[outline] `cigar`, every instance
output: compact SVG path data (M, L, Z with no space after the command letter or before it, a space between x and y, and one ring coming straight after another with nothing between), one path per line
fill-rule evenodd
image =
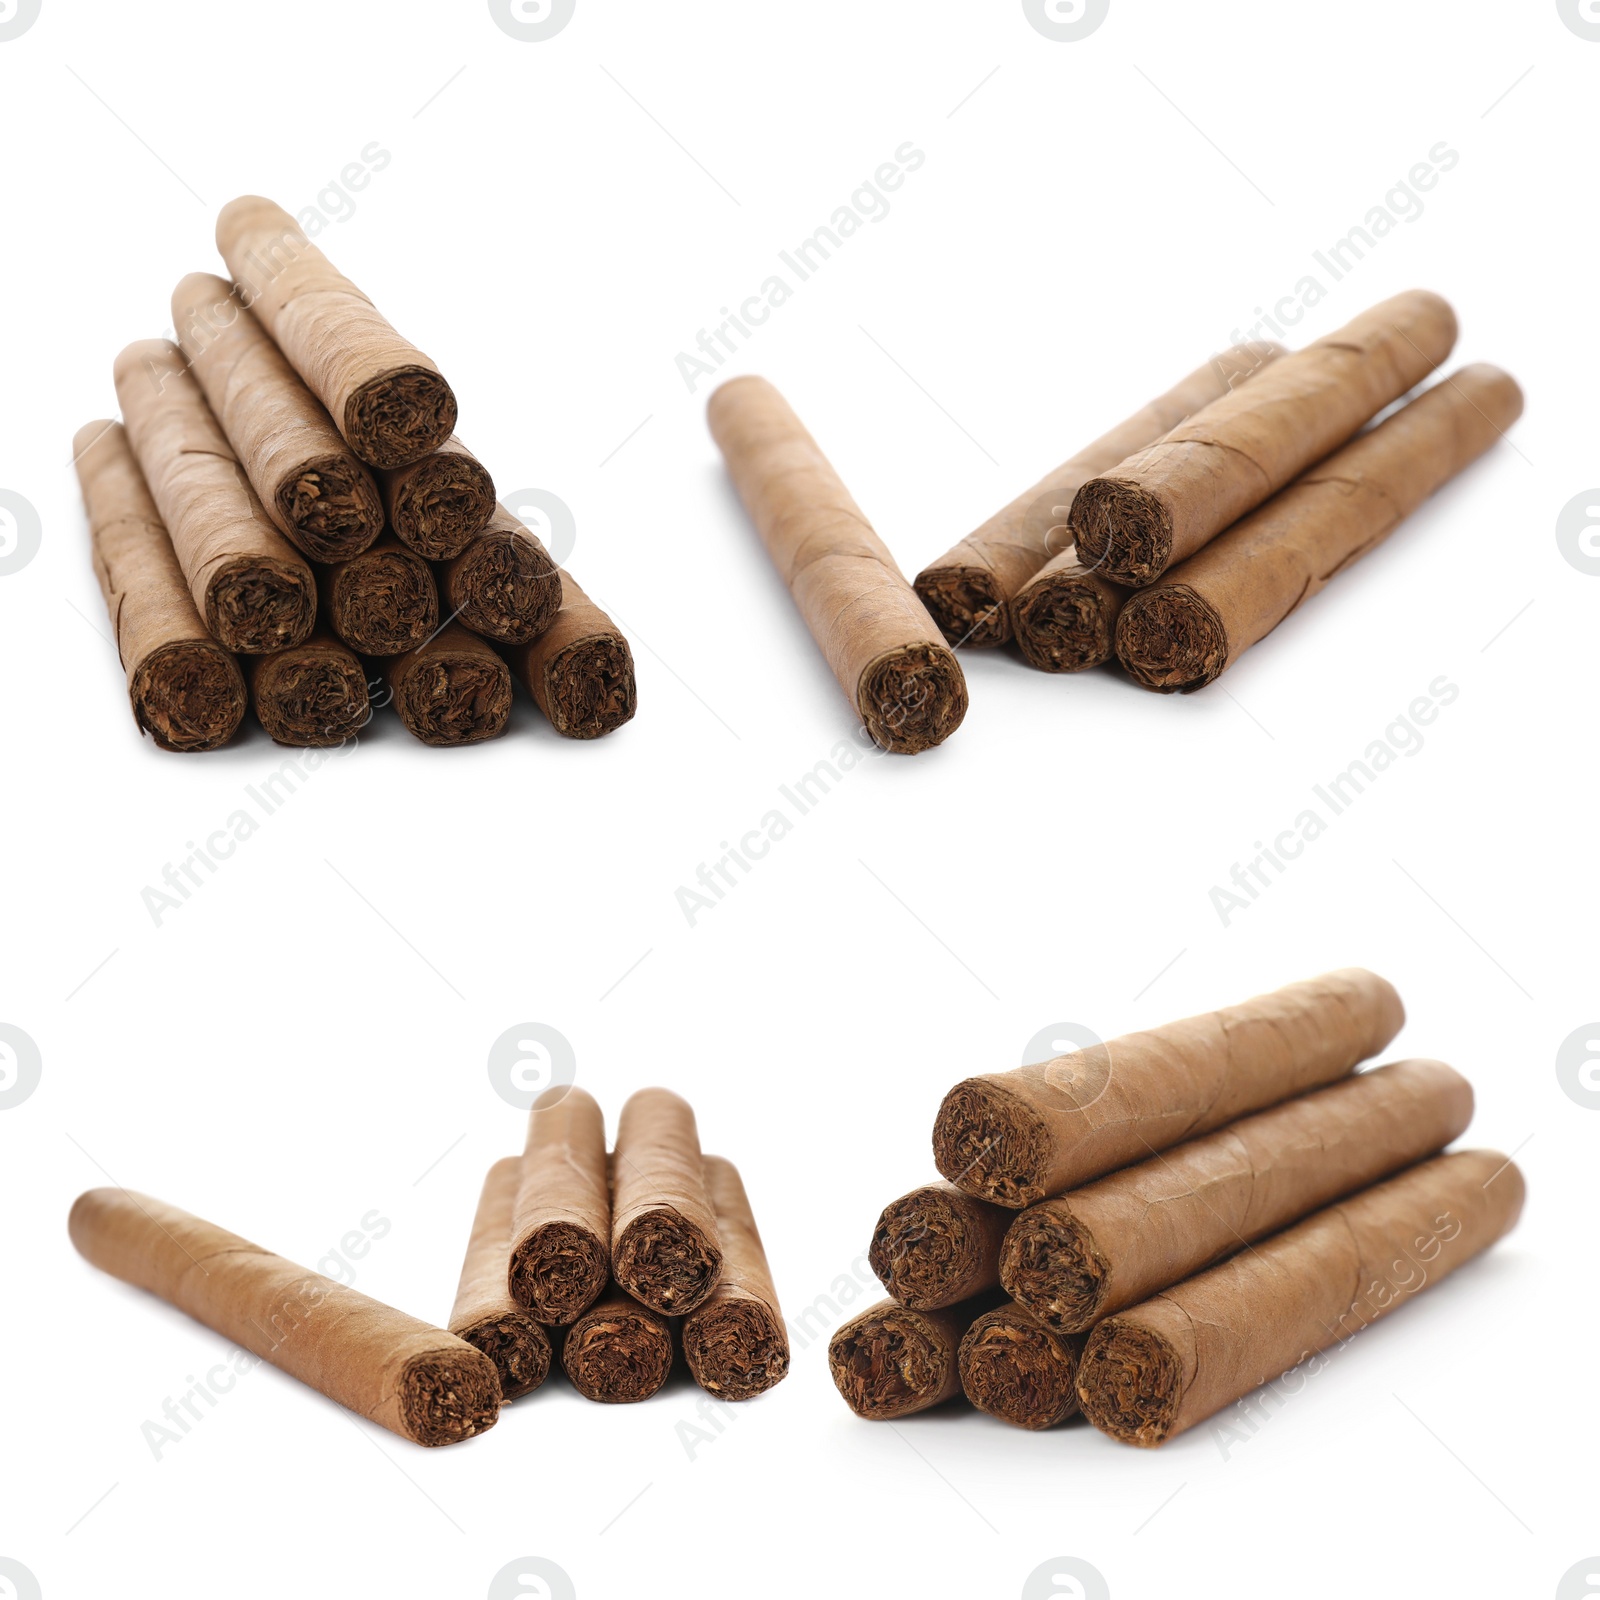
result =
M451 1332L488 1356L497 1371L504 1401L511 1401L540 1387L548 1373L553 1351L545 1329L510 1297L507 1280L513 1208L521 1173L521 1159L514 1157L497 1161L488 1172L481 1193L449 1323Z
M746 376L725 382L708 401L708 422L738 493L826 660L875 741L886 750L914 754L940 743L958 728L968 705L963 671L890 555L819 448L776 389L760 377Z
M874 1231L868 1255L870 1267L895 1299L910 1308L928 1310L952 1305L998 1285L1001 1244L1015 1213L968 1195L949 1182L935 1182L910 1191L883 1209Z
M572 1383L587 1400L605 1403L629 1403L645 1400L658 1391L670 1373L673 1352L671 1328L666 1319L615 1288L573 1324L562 1342L562 1365Z
M422 742L436 746L462 745L492 738L503 732L510 713L512 686L509 670L490 645L454 622L440 629L418 648L383 663L398 715L407 730Z
M84 425L74 438L74 458L89 522L93 565L114 631L136 725L165 750L188 752L212 750L226 743L236 731L246 708L245 686L235 659L210 639L120 423L101 420Z
M1287 352L1272 341L1236 345L1208 361L1040 480L921 572L913 586L950 644L972 649L1007 643L1014 631L1013 598L1043 566L1071 546L1066 518L1078 488L1162 437L1183 420ZM1056 666L1046 670L1075 670Z
M471 538L462 552L439 568L441 591L449 611L466 627L484 637L508 644L524 644L536 638L551 624L561 606L562 590L558 571L541 541L504 507L497 505L488 526Z
M384 512L373 477L345 445L328 414L227 282L213 274L193 273L181 280L170 303L179 346L263 506L281 531L305 554L321 562L342 560L368 547L383 532Z
M250 1243L239 1236L158 1200L122 1189L98 1188L78 1196L69 1216L69 1233L80 1255L102 1270L161 1299L248 1351L358 1414L424 1446L446 1445L481 1433L496 1422L501 1392L492 1361L462 1340Z
M1386 981L1361 969L1343 969L1248 1001L1014 1070L965 1080L947 1093L936 1119L933 1142L937 1170L965 1192L1019 1209L1290 1097L1340 1078L1388 1044L1405 1020L1400 998Z
M1131 591L1084 566L1074 547L1051 559L1015 593L1009 607L1010 629L1026 662L1037 669L1049 672L1077 672L1109 661L1114 651L1117 622Z
M1491 447L1522 413L1523 395L1511 376L1485 363L1459 370L1304 474L1287 488L1136 595L1121 614L1115 642L1120 661L1136 682L1152 690L1192 692L1215 680L1242 654L1346 568L1384 541L1422 502Z
M613 1272L619 1287L662 1314L685 1315L711 1295L723 1266L717 1224L707 1185L694 1112L686 1100L664 1088L648 1088L635 1092L623 1106L616 1137L611 1244Z
M1489 1247L1516 1224L1526 1189L1518 1167L1498 1152L1476 1150L1443 1155L1318 1213L1281 1234L1097 1326L1087 1341L1077 1380L1080 1405L1093 1425L1124 1443L1155 1447L1334 1344L1340 1344Z
M962 1337L978 1316L993 1308L1001 1297L995 1292L937 1310L913 1310L890 1298L872 1306L840 1326L830 1341L828 1356L831 1376L843 1399L857 1415L872 1420L894 1420L929 1408L961 1394L958 1352Z
M315 622L316 594L311 568L271 521L175 345L165 340L145 340L127 346L115 361L114 378L127 436L169 535L195 604L217 642L231 651L260 654L303 642Z
M789 1366L789 1343L772 1278L750 1203L737 1169L723 1157L707 1156L704 1161L706 1183L714 1208L723 1263L714 1292L682 1323L682 1341L686 1362L699 1386L728 1400L746 1400L767 1391L786 1376Z
M461 553L475 534L487 527L496 510L495 488L490 474L457 437L452 435L434 452L406 465L380 474L379 485L390 528L404 544L428 560L446 560Z
M1242 390L1216 400L1157 442L1083 485L1073 502L1068 519L1083 563L1109 579L1135 587L1147 585L1354 435L1368 421L1445 361L1456 339L1457 323L1452 307L1436 294L1416 289L1381 302L1335 332L1276 362Z
M508 1286L512 1299L544 1324L563 1326L575 1321L606 1288L610 1277L611 1210L603 1116L595 1099L581 1088L556 1085L544 1091L531 1108L511 1229Z
M1412 1060L1379 1067L1249 1117L1021 1212L1005 1237L999 1278L1009 1293L1058 1333L1077 1333L1315 1210L1437 1152L1465 1131L1474 1110L1471 1086L1440 1061Z
M366 674L360 660L326 629L320 629L304 643L269 655L245 658L252 708L267 733L279 744L308 748L338 746L359 732L370 719Z
M363 553L324 569L318 583L327 624L351 648L369 656L384 657L405 653L424 643L439 626L439 598L433 572L426 561L388 535Z
M529 643L505 651L516 676L557 732L566 738L593 739L613 731L634 717L637 701L634 661L627 640L605 612L594 604L565 570L560 571L561 606L551 624Z
M962 1338L957 1355L962 1392L976 1408L1018 1427L1035 1430L1051 1427L1079 1412L1075 1381L1085 1339L1057 1334L1023 1306L1008 1302L977 1318Z
M268 199L245 195L226 204L218 218L215 240L244 301L329 413L350 448L367 465L388 469L402 466L440 447L453 434L457 413L456 398L433 362L394 330L359 289L339 273L288 213Z

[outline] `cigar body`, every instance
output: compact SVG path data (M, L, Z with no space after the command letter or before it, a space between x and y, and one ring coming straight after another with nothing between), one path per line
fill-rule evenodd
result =
M575 1387L586 1399L602 1403L631 1403L647 1399L661 1388L670 1372L673 1354L672 1330L667 1320L620 1290L613 1290L576 1320L562 1341L562 1366Z
M174 1206L125 1190L102 1188L83 1193L72 1208L68 1226L74 1246L91 1264L165 1301L238 1345L362 1416L422 1445L446 1445L482 1432L496 1421L500 1398L498 1379L490 1359L458 1338L269 1252Z
M1370 972L1345 968L1239 1004L1012 1071L965 1080L947 1093L936 1120L933 1143L937 1170L964 1191L1019 1209L1309 1089L1334 1081L1389 1044L1405 1018L1394 987Z
M708 421L740 498L828 664L876 742L887 750L913 754L942 742L961 723L968 702L963 672L934 623L826 458L777 390L762 378L747 376L726 381L708 400Z
M74 456L89 522L93 565L115 634L135 721L162 749L183 752L212 750L227 742L238 728L246 706L245 686L235 659L210 638L120 423L95 420L79 430L74 442Z
M994 1308L1002 1297L995 1291L952 1306L931 1310L914 1310L890 1298L869 1307L841 1326L830 1340L828 1356L831 1376L843 1399L856 1414L870 1420L891 1420L924 1410L961 1394L958 1354L962 1337L978 1316Z
M686 1362L700 1387L729 1400L746 1400L766 1391L787 1375L791 1352L768 1262L738 1169L721 1157L706 1156L704 1163L707 1186L714 1207L723 1264L714 1292L682 1323L682 1339Z
M963 1336L957 1356L962 1389L972 1405L1013 1425L1032 1430L1048 1429L1079 1411L1075 1384L1084 1338L1058 1334L1022 1305L1008 1302L977 1318Z
M565 569L559 572L561 606L551 623L533 641L506 651L514 673L560 736L587 740L605 735L633 718L638 703L633 655L625 637L602 609L593 603Z
M1442 1062L1415 1060L1384 1066L1275 1106L1016 1215L1001 1251L1000 1278L1006 1290L1056 1332L1077 1333L1344 1195L1435 1153L1465 1131L1473 1113L1473 1092L1465 1079Z
M196 604L212 636L227 650L261 654L305 641L316 619L316 591L311 569L268 516L176 346L165 340L145 340L129 346L117 357L113 376L128 436Z
M439 622L439 598L433 571L425 560L388 535L359 555L324 568L319 580L324 617L334 633L355 651L378 658L407 653L423 644L434 632Z
M487 526L470 538L462 552L439 567L440 587L448 611L466 627L485 638L508 644L526 643L540 635L555 618L561 603L561 582L556 568L541 541L504 507L497 505Z
M268 655L245 658L252 708L267 733L278 743L301 748L334 747L355 736L371 717L365 669L352 652L326 629L318 629L306 642Z
M424 743L437 746L469 745L502 734L510 713L512 686L509 669L489 644L456 623L446 625L416 649L385 662L385 672L398 715L407 730Z
M1509 374L1487 364L1473 364L1445 379L1307 472L1258 510L1242 519L1131 599L1122 612L1115 640L1120 661L1137 683L1160 692L1193 691L1209 683L1338 574L1385 540L1422 502L1491 447L1522 413L1522 392Z
M1085 567L1074 547L1051 559L1016 592L1009 606L1010 629L1025 660L1036 669L1051 672L1076 672L1104 663L1114 653L1117 622L1132 591Z
M1148 584L1354 435L1366 422L1441 365L1454 345L1458 326L1452 308L1436 294L1415 290L1393 297L1365 311L1344 327L1271 365L1249 384L1211 403L1165 437L1081 487L1068 517L1082 562L1114 581L1133 586Z
M345 445L330 417L227 282L212 274L196 273L182 279L171 299L179 345L263 506L282 532L307 555L319 561L340 561L368 547L382 532L384 515L374 478Z
M401 466L439 448L455 430L456 399L432 360L398 334L354 284L342 276L281 207L259 196L242 196L225 205L217 221L216 243L246 303L331 416L349 446L365 464L385 469Z
M1006 643L1014 632L1013 598L1044 565L1072 547L1066 518L1079 487L1150 445L1195 412L1228 392L1286 351L1272 341L1236 345L1208 361L1041 479L919 574L913 586L950 644L973 649Z
M1079 1403L1093 1425L1127 1443L1156 1446L1386 1315L1481 1252L1510 1230L1521 1212L1525 1189L1519 1169L1496 1151L1465 1151L1438 1157L1327 1209L1171 1290L1099 1324L1087 1341L1078 1376Z
M962 1301L998 1285L1002 1242L1015 1213L967 1194L949 1182L920 1186L886 1206L874 1230L868 1258L873 1271L895 1299L915 1309L935 1309Z
M490 1357L498 1374L503 1398L509 1402L538 1388L547 1376L552 1355L551 1342L543 1327L512 1299L507 1284L513 1210L523 1164L514 1156L494 1163L486 1177L475 1216L448 1326L450 1331Z
M487 527L496 510L495 488L489 473L458 438L452 435L438 450L410 464L380 474L379 485L390 528L403 544L429 560L443 561L462 553L473 536Z

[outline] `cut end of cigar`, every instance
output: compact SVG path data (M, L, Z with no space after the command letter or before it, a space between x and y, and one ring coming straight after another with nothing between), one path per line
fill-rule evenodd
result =
M951 647L984 648L1006 643L1011 631L1004 598L998 593L992 572L976 566L946 566L926 568L914 581L914 589Z
M491 1360L498 1376L502 1397L507 1402L538 1389L546 1379L552 1359L552 1347L546 1331L531 1316L510 1313L484 1319L453 1331Z
M930 1334L918 1313L885 1304L871 1309L842 1326L831 1339L828 1354L831 1376L843 1399L857 1415L870 1420L891 1420L928 1408L947 1392L952 1352Z
M699 1306L714 1289L723 1263L717 1243L706 1235L705 1231L670 1205L648 1209L628 1223L618 1239L613 1269L617 1282L644 1304L665 1315L684 1315Z
M575 1321L601 1295L609 1279L609 1251L606 1243L586 1228L567 1222L551 1222L534 1229L514 1250L510 1261L508 1287L513 1299L541 1323L562 1327Z
M912 1309L936 1309L969 1297L984 1285L972 1281L981 1269L982 1244L963 1209L947 1192L934 1188L919 1190L891 1203L880 1216L868 1252L869 1265L892 1296Z
M347 402L341 430L353 450L366 464L387 470L404 466L439 448L453 433L457 418L457 402L449 385L438 372L418 365L389 371L356 389Z
M459 1349L455 1351L435 1350L414 1357L401 1372L398 1387L400 1418L406 1434L420 1444L431 1447L455 1443L487 1430L496 1422L502 1396L494 1363L478 1349Z
M1153 1330L1114 1317L1101 1323L1090 1336L1080 1362L1077 1381L1079 1404L1093 1426L1123 1442L1149 1448L1161 1444L1168 1435L1182 1398L1182 1361L1170 1342Z
M396 536L422 556L434 561L454 558L488 525L496 510L495 488L489 473L475 458L456 447L427 456L396 475L387 486L391 523Z
M328 585L329 614L336 633L353 649L372 656L396 656L419 646L433 634L438 624L438 590L431 571L422 558L387 541L387 548L366 551L338 569Z
M963 1392L975 1407L1013 1425L1033 1430L1052 1427L1078 1412L1078 1402L1075 1385L1079 1353L1074 1344L1056 1337L1024 1309L1003 1306L976 1319L962 1340L957 1357Z
M331 456L308 464L297 476L284 481L279 487L276 507L292 540L308 555L320 561L342 561L370 547L384 529L384 511L372 478L347 456Z
M1175 583L1132 596L1121 614L1116 633L1117 657L1128 674L1143 687L1160 692L1193 692L1218 678L1228 664L1228 642L1224 623L1212 605L1188 585Z
M432 746L457 746L494 738L504 731L509 716L512 694L510 671L493 655L441 647L414 663L405 673L396 690L396 709L412 735Z
M268 654L303 643L315 625L316 593L308 569L269 557L250 557L229 562L218 571L206 594L206 625L223 648L245 654Z
M1012 632L1026 661L1038 670L1057 673L1080 671L1104 663L1113 653L1115 618L1102 589L1079 573L1036 577L1011 604Z
M558 571L541 544L520 527L515 530L492 529L476 536L450 568L449 589L462 624L483 636L507 644L529 643L547 629L561 606L561 586Z
M629 645L619 637L603 635L579 641L556 655L545 669L548 717L560 736L577 739L593 739L604 735L632 720L638 706L634 664Z
M266 731L277 743L304 748L336 747L360 731L370 717L366 678L358 660L343 646L312 643L267 659L255 668L253 694L256 713Z
M954 732L964 718L969 700L962 668L948 649L937 645L908 645L876 659L858 681L857 708L874 740L884 749L896 753L914 754L936 746Z
M672 1340L669 1325L661 1318L621 1296L614 1296L576 1322L562 1344L562 1364L570 1380L586 1399L603 1403L631 1403L647 1399L661 1388L671 1370Z
M1103 476L1086 482L1076 493L1068 518L1082 565L1115 582L1136 587L1152 582L1171 562L1173 530L1170 510L1158 497L1137 483Z
M1054 1332L1070 1334L1087 1330L1098 1319L1109 1289L1110 1269L1091 1236L1064 1203L1047 1203L1026 1211L1010 1226L1001 1249L1000 1275L1003 1288Z
M187 753L213 750L227 743L237 729L247 706L244 681L233 658L209 640L177 641L160 647L142 660L128 689L138 725L164 750Z
M969 1078L948 1092L937 1115L933 1136L934 1161L941 1175L967 1193L1018 1210L1045 1198L1044 1175L1049 1157L1049 1141L1036 1111L997 1083Z
M790 1353L784 1326L761 1300L739 1296L715 1301L687 1320L683 1330L684 1356L699 1386L727 1400L751 1399L774 1386L788 1374Z

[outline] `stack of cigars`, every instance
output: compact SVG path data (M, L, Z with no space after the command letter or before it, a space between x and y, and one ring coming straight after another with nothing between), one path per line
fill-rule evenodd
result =
M406 730L430 746L462 745L494 737L506 728L516 678L560 735L593 739L627 722L636 708L634 665L626 638L498 498L490 474L456 435L457 399L435 363L398 333L273 201L245 196L222 209L215 236L232 281L202 272L185 277L171 297L175 340L142 340L123 349L113 369L122 422L92 421L77 433L73 454L88 514L94 564L114 630L136 722L161 748L192 753L225 745L250 709L275 741L298 747L335 747L366 725L375 705L391 700Z
M1409 1059L1355 1073L1397 1035L1405 1016L1396 990L1371 972L1348 968L1225 1008L1040 1063L958 1083L943 1100L933 1132L934 1162L945 1181L914 1189L885 1208L873 1234L868 1260L892 1297L847 1321L830 1341L829 1366L842 1398L863 1418L896 1419L957 1398L1020 1428L1045 1429L1080 1413L1115 1440L1155 1447L1354 1335L1492 1245L1516 1224L1526 1190L1518 1167L1494 1150L1441 1151L1465 1131L1474 1109L1471 1085L1443 1062Z

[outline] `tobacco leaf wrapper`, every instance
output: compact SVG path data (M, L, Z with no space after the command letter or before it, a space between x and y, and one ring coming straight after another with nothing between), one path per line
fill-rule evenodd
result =
M385 469L401 466L439 448L453 434L457 413L456 399L433 361L397 333L361 291L338 272L287 212L268 199L245 195L224 206L217 223L216 243L249 307L330 414L350 448L368 465Z
M959 725L968 706L964 673L933 622L823 453L776 389L760 377L744 376L722 384L708 401L708 421L740 498L832 671L877 743L891 752L916 753L943 742Z
M963 1336L977 1317L994 1308L1001 1296L992 1292L954 1306L931 1310L915 1310L891 1299L874 1304L841 1326L831 1338L828 1355L831 1376L843 1399L856 1414L870 1420L893 1420L930 1408L962 1393L957 1353Z
M559 573L561 605L551 624L529 643L509 648L506 653L516 676L560 736L588 740L608 734L632 719L637 709L637 691L633 656L626 638L604 611L592 602L565 569Z
M1135 681L1152 690L1193 692L1211 682L1337 575L1386 539L1422 502L1490 448L1522 413L1523 394L1511 376L1488 364L1473 364L1445 379L1307 472L1287 488L1136 595L1121 614L1115 643L1120 661Z
M568 1325L577 1319L604 1291L610 1279L611 1209L603 1115L594 1097L578 1087L554 1085L539 1095L530 1113L511 1230L508 1288L515 1302L545 1325Z
M1327 1209L1171 1290L1100 1323L1090 1336L1078 1371L1080 1406L1095 1426L1128 1444L1157 1446L1387 1314L1483 1251L1510 1230L1521 1212L1526 1186L1512 1161L1494 1151L1465 1151L1438 1157Z
M1261 1112L1016 1215L1001 1253L1000 1277L1007 1291L1058 1332L1077 1333L1336 1199L1423 1159L1463 1133L1471 1120L1474 1095L1465 1078L1443 1063L1415 1059L1371 1070Z
M439 596L433 572L426 561L388 535L358 555L324 569L319 580L324 615L329 626L349 647L371 657L400 655L423 644L439 625Z
M510 712L512 685L509 669L490 645L454 622L440 630L419 648L385 662L385 672L398 715L409 732L426 744L438 746L464 745L495 737L504 731Z
M937 1170L963 1190L1002 1205L1022 1208L1294 1095L1338 1079L1388 1044L1405 1020L1400 998L1386 981L1362 969L1343 969L1235 1005L1007 1072L965 1080L947 1094L936 1119L933 1142Z
M1286 352L1272 341L1236 345L1210 360L1051 472L926 568L917 577L913 586L950 645L978 649L1006 643L1014 634L1013 602L1027 581L1072 544L1066 518L1074 496L1086 481L1110 470ZM1048 636L1034 596L1035 637Z
M668 1320L619 1290L613 1290L576 1320L562 1341L562 1365L572 1383L586 1399L603 1403L630 1403L647 1399L661 1388L671 1370L673 1351L672 1332Z
M1354 435L1367 422L1447 359L1458 332L1454 311L1441 297L1416 289L1381 302L1335 332L1272 364L1249 384L1213 402L1160 440L1082 486L1068 518L1083 564L1118 582L1138 587L1151 582Z
M246 708L245 686L235 659L210 639L120 423L102 420L86 424L74 438L74 457L89 522L93 565L114 631L135 721L162 749L181 752L209 751L226 743L235 733Z
M79 1254L98 1268L167 1302L239 1346L369 1420L422 1445L457 1443L494 1425L501 1393L493 1362L463 1340L258 1247L237 1235L158 1200L121 1189L99 1188L80 1195L70 1211L69 1232Z
M304 643L269 655L246 657L252 709L268 734L279 744L307 748L338 746L358 733L370 718L366 673L358 658L326 629L320 629Z
M612 1268L617 1283L640 1301L663 1314L685 1315L711 1295L723 1266L717 1224L707 1184L694 1113L688 1102L665 1088L638 1090L625 1104L619 1120L613 1166Z
M315 624L316 592L311 569L268 516L176 346L165 340L145 340L126 347L115 362L114 377L126 431L197 607L213 637L227 650L261 654L302 642Z
M409 464L380 474L379 484L390 527L401 542L429 560L445 560L460 554L475 535L487 527L496 510L495 488L490 474L458 438L452 435L437 451Z
M1024 1307L1009 1302L975 1319L962 1339L957 1356L962 1390L974 1406L1015 1426L1035 1430L1051 1427L1076 1414L1079 1408L1075 1385L1084 1339L1056 1333Z
M537 1389L547 1377L552 1357L551 1341L544 1328L511 1298L507 1281L513 1210L521 1173L521 1159L514 1157L495 1162L486 1177L474 1219L449 1324L450 1331L487 1355L496 1367L504 1400L510 1401Z
M888 1205L878 1219L867 1255L873 1271L895 1299L915 1309L935 1309L960 1302L998 1285L1001 1244L1015 1213L967 1194L947 1181L917 1187Z
M497 506L487 527L472 537L463 551L439 568L441 592L450 611L465 626L484 637L508 644L523 644L538 637L555 620L563 597L559 573L541 541L503 506Z
M338 561L369 547L382 531L385 516L373 476L347 447L327 413L226 281L211 274L195 273L182 280L174 292L171 307L179 345L262 504L283 533L307 555L318 561Z
M728 1400L743 1400L759 1395L783 1379L789 1368L789 1343L767 1259L742 1180L734 1164L722 1158L708 1155L704 1161L706 1183L714 1207L723 1262L713 1294L683 1321L682 1338L685 1359L699 1386Z

